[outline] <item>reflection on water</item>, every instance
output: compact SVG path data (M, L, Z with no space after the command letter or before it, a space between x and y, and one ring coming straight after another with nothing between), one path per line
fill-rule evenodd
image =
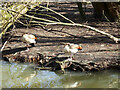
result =
M9 64L5 62L0 62L0 64L2 67L2 87L5 88L28 88L26 87L33 88L118 88L118 71L111 70L107 70L96 72L66 72L65 74L61 74L45 70L39 71L41 70L34 70L34 65L32 64Z

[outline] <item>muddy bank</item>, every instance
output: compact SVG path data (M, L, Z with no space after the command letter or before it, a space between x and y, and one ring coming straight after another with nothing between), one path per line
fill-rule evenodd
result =
M82 33L85 35L81 36L81 35L77 33L79 32L81 33L83 29L80 29L75 27L73 27L77 29L70 28L72 29L67 29L71 27L66 27L64 30L66 31L63 31L56 33L62 26L53 26L57 28L56 31L46 31L41 28L34 28L28 29L28 30L23 28L21 29L16 29L17 32L11 39L5 47L4 51L2 53L3 57L5 57L7 58L9 62L13 62L20 63L29 62L37 64L40 67L50 67L48 68L38 68L41 69L60 70L63 70L64 72L64 69L83 71L96 71L109 68L119 68L119 44L117 44L112 41L109 38L99 35L100 34L96 35L86 36L85 33L86 35L88 31ZM70 60L69 55L65 54L64 51L64 45L61 43L74 43L81 44L83 48L84 49L75 54L74 59L76 60ZM30 51L28 52L27 53L25 45L20 39L22 34L28 32L30 32L37 36L37 42L35 45L35 47L30 47ZM94 32L90 33L93 34L97 34ZM76 30L77 31L72 31L72 30Z
M2 53L3 59L4 59L10 62L18 62L16 63L23 62L21 63L28 62L35 63L39 66L48 67L52 67L49 69L56 70L62 70L66 69L75 70L85 71L94 70L99 70L109 68L119 68L119 60L120 62L119 53L120 49L119 48L119 43L117 44L113 41L107 37L98 33L89 30L85 28L73 26L67 26L54 25L50 26L46 26L46 27L49 31L44 30L40 27L36 26L27 28L25 27L20 27L14 30L17 32L14 35L6 45ZM51 8L56 10L60 13L64 15L75 22L84 24L89 25L91 26L118 37L120 36L120 23L116 22L105 22L98 21L93 18L93 12L92 14L93 8L90 6L92 5L88 6L86 13L88 22L80 22L79 14L78 9L76 4L67 3L64 3L60 4L52 4ZM75 60L70 60L68 55L65 54L63 48L64 45L61 43L73 43L80 44L83 48L83 50L78 52L74 55ZM37 38L37 42L35 45L35 47L31 47L29 52L24 51L27 49L24 44L20 39L23 33L29 33L34 34ZM5 38L2 39L3 43L8 39L6 38L10 35L6 35ZM74 11L74 16L73 14ZM43 69L45 68L40 68Z

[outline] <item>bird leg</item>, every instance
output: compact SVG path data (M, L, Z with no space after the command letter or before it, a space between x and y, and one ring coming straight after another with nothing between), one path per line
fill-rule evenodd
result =
M73 60L75 60L73 56L75 55L72 53L71 52L70 58Z
M73 59L73 53L71 53L70 58Z
M29 46L30 45L26 44L27 50L26 48L27 53L30 49L29 50Z

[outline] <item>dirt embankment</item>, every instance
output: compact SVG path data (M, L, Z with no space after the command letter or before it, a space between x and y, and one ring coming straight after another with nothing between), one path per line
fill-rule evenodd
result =
M40 66L48 67L52 67L52 70L62 70L66 69L75 70L85 71L94 70L99 70L112 67L116 67L119 68L119 59L120 61L119 54L119 44L114 43L114 42L107 37L98 33L86 29L86 28L77 27L63 26L56 25L52 26L48 26L46 27L51 29L50 31L46 31L39 27L32 27L28 29L24 28L20 28L16 29L17 33L12 37L5 47L4 52L3 50L2 54L5 60L5 56L10 62L33 62L39 65ZM92 19L90 20L92 21L85 23L81 22L84 24L86 24L92 26L118 37L119 37L120 28L120 24L118 23L104 22L96 21ZM61 43L72 43L81 44L83 48L83 50L76 53L74 57L76 59L71 61L69 59L69 55L64 54L63 47L64 45ZM23 33L29 33L34 34L37 38L37 42L35 45L35 47L31 47L29 52L24 51L26 50L25 44L21 42L20 38ZM76 7L73 3L74 10L71 13L71 10L67 10L68 16L68 18L73 18L73 12L78 16L76 17L75 15L74 20L78 22L80 20L78 19L79 13L77 12L75 13L74 11L77 11ZM64 7L64 4L60 4L57 8L58 9L61 7L59 6ZM63 8L60 10L65 9L67 8ZM3 41L4 43L5 39L3 39ZM87 14L89 17L90 18L89 14Z

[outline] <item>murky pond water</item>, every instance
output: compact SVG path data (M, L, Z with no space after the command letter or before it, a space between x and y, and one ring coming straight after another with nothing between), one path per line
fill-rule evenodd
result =
M96 72L67 72L64 74L56 73L51 71L43 70L42 71L38 70L34 70L34 65L32 64L18 64L12 63L14 64L9 64L5 62L0 62L1 67L0 68L2 68L2 74L0 72L0 75L2 75L2 80L2 84L0 84L4 88L28 88L26 87L33 88L118 88L118 75L120 72L119 72L115 70L107 70Z

